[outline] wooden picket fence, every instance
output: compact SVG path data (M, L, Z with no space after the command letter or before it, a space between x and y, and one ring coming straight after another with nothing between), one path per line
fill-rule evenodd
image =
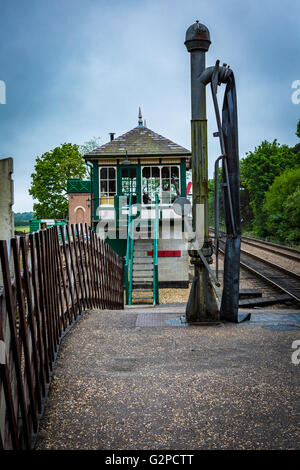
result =
M0 286L0 449L30 449L33 444L49 387L53 366L62 337L87 309L97 308L106 309L124 309L123 278L123 260L88 227L82 224L49 228L23 237L14 238L9 241L0 241L0 252L3 286Z

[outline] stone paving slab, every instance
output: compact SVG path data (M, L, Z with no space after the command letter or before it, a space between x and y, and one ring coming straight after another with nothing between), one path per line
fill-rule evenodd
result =
M172 325L145 327L136 326L138 315L144 313L176 318L184 311L184 306L166 305L151 309L133 308L121 311L95 310L89 312L74 326L63 340L54 370L50 391L36 446L37 449L128 449L167 449L171 450L202 449L295 449L300 447L299 390L300 365L294 365L291 360L293 341L300 339L299 322L300 310L280 314L264 312L254 313L250 322L203 327L193 326L177 328ZM292 323L297 329L270 330L266 327Z

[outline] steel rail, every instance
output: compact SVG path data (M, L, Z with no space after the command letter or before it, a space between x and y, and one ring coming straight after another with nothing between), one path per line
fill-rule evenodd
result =
M254 268L248 265L244 260L240 260L240 265L242 267L263 280L270 285L283 292L290 296L295 301L300 304L300 297L291 292L281 285L271 279L261 272ZM283 272L287 277L289 276L294 278L300 281L300 275L297 274L282 267L277 265L257 256L250 253L244 250L241 250L241 254L248 256L256 261L273 269L279 271ZM219 247L219 251L224 255L224 251Z
M275 244L261 240L250 237L243 236L241 240L242 240L242 242L254 247L260 248L267 251L272 252L272 253L284 256L288 258L296 261L300 261L300 252L296 249L290 247L286 247L283 245ZM295 254L290 254L293 253Z
M283 267L279 265L247 251L243 249L241 249L241 254L244 254L255 260L264 264L271 268L282 272L288 276L292 277L300 281L300 275Z
M241 236L241 242L260 249L282 256L284 256L289 259L300 262L300 251L295 248L290 247L283 245L277 244L263 240L258 239L251 237L245 236ZM220 235L226 236L225 232L220 231ZM213 228L209 230L213 233ZM288 253L295 253L295 255ZM277 251L281 249L283 251Z

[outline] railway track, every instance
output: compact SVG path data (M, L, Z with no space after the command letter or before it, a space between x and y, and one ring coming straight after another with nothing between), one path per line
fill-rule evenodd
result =
M277 255L280 255L291 260L300 262L300 251L295 248L282 245L267 241L257 239L253 237L246 236L242 236L241 239L242 243L250 246L264 250ZM226 233L220 230L220 236L226 237ZM212 237L214 233L213 229L210 230Z
M240 261L241 267L252 273L256 277L262 280L276 290L289 295L294 302L300 304L300 275L265 259L241 249L241 254ZM224 240L220 240L220 252L224 255L225 242Z
M243 236L241 239L244 244L265 250L266 251L273 253L277 255L281 255L285 257L294 261L300 261L300 251L295 248L288 247L270 242L265 241L256 239L251 237Z

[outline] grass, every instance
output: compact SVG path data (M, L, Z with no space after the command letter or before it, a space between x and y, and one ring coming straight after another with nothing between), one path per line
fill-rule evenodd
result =
M20 231L24 232L29 233L30 229L29 225L24 225L26 226L16 226L15 225L14 230L19 231Z

